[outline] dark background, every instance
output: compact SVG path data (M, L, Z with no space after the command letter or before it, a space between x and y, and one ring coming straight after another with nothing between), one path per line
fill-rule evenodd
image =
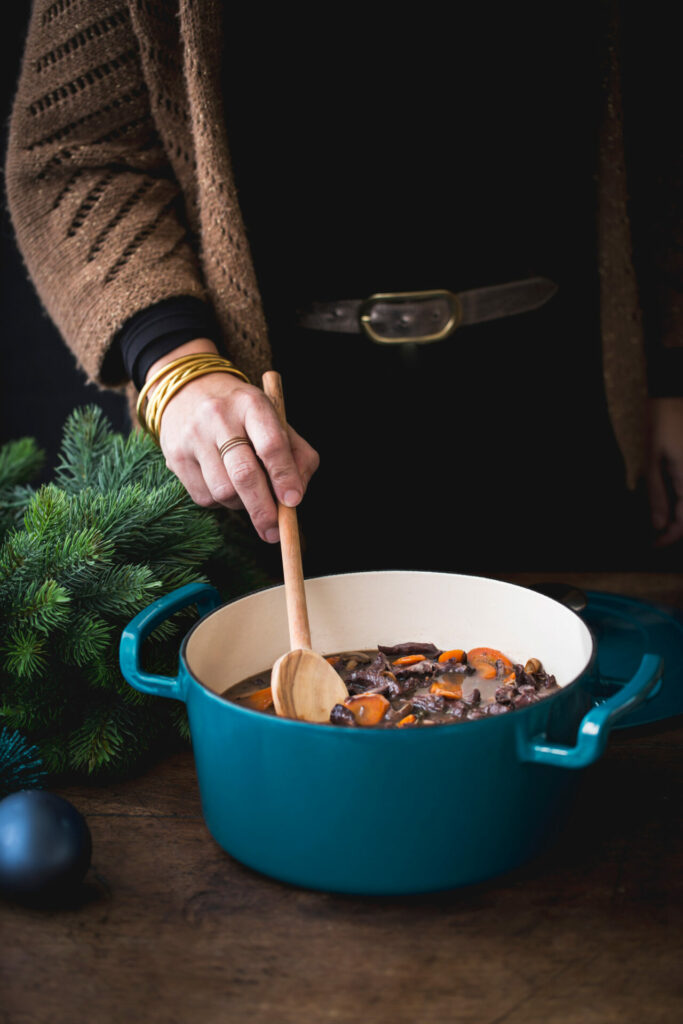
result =
M3 169L2 184L0 279L1 323L0 346L0 443L26 436L33 436L47 453L47 461L41 479L49 479L55 462L64 422L75 406L96 403L104 409L117 430L128 430L127 406L122 395L102 391L88 383L41 306L16 246L6 203ZM30 7L28 0L21 0L3 12L3 38L0 48L2 131L2 166L4 170L9 115L18 77Z

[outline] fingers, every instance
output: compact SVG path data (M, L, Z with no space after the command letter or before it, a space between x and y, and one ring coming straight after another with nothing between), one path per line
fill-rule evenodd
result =
M312 476L318 468L320 463L320 459L317 451L296 432L291 426L287 425L287 429L290 445L299 474L306 488Z
M206 490L210 493L212 505L216 506L220 505L235 510L243 508L243 504L232 483L217 449L211 446L201 447L198 453L198 460L197 467L202 476Z
M262 539L272 544L279 539L277 506L274 500L264 472L251 446L244 444L232 448L221 458L214 448L220 468L214 466L214 457L207 455L205 473L209 474L213 480L220 480L221 473L223 482L212 485L212 493L224 504L229 500L237 500L247 511L257 532Z
M277 507L274 501L265 475L250 445L244 444L231 449L221 458L217 447L208 445L199 447L196 460L177 460L174 464L174 471L186 488L195 503L203 507L223 506L235 510L245 507L260 538L272 544L279 539Z
M233 509L245 507L261 539L270 542L279 540L277 504L272 492L282 504L298 505L319 462L317 454L294 430L283 428L271 403L261 391L232 377L222 375L205 375L189 383L166 406L162 420L161 443L169 468L178 476L195 502L203 506L221 505ZM250 443L230 447L221 459L220 448L229 439L246 436Z
M308 482L318 463L317 453L291 428L283 429L269 401L265 400L251 405L245 418L244 426L253 446L241 445L230 448L222 458L231 485L247 511L259 535L270 543L279 540L277 505L273 498L273 492L282 504L293 507L300 502ZM229 491L210 485L213 496L229 495Z
M217 502L205 480L199 464L194 458L178 457L173 466L168 465L178 477L195 503L202 507L214 507Z
M250 405L245 418L246 431L253 444L255 452L265 468L277 498L284 505L294 507L301 501L305 488L305 483L301 477L293 453L288 433L281 425L274 409L269 400L263 396L263 400ZM244 496L238 486L238 491L244 501Z

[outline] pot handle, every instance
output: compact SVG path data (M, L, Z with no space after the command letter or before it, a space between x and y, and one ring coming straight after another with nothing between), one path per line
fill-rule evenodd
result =
M124 629L119 646L119 661L121 670L128 683L136 689L145 693L183 700L185 695L180 673L175 678L144 672L140 666L140 650L142 643L152 631L173 614L195 603L201 615L207 614L221 604L222 600L215 588L203 583L190 583L160 598L137 614Z
M643 702L659 682L662 672L662 659L657 655L645 654L634 676L618 693L592 708L584 717L579 725L577 742L574 747L550 744L540 735L527 740L518 733L518 755L520 761L567 768L580 769L586 767L598 759L604 751L609 733L615 722Z

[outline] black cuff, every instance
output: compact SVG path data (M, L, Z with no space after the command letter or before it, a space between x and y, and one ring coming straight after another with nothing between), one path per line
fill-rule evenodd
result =
M147 373L155 361L186 342L199 338L209 338L221 351L221 335L210 306L201 300L190 296L180 296L164 300L137 313L127 321L118 333L115 340L119 345L126 372L139 391L144 384Z

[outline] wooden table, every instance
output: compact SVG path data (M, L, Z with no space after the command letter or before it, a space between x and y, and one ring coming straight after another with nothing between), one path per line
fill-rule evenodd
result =
M5 1024L112 1024L121 1022L314 1024L318 1022L522 1024L677 1024L683 1019L682 878L683 716L664 723L612 734L606 756L583 776L578 802L556 842L546 854L503 878L447 893L406 898L356 898L304 891L263 878L231 859L212 840L202 820L191 753L175 755L140 778L105 789L74 787L62 792L87 816L94 842L93 862L79 905L67 910L40 911L0 904L0 1020ZM680 577L564 575L570 581L683 607Z

